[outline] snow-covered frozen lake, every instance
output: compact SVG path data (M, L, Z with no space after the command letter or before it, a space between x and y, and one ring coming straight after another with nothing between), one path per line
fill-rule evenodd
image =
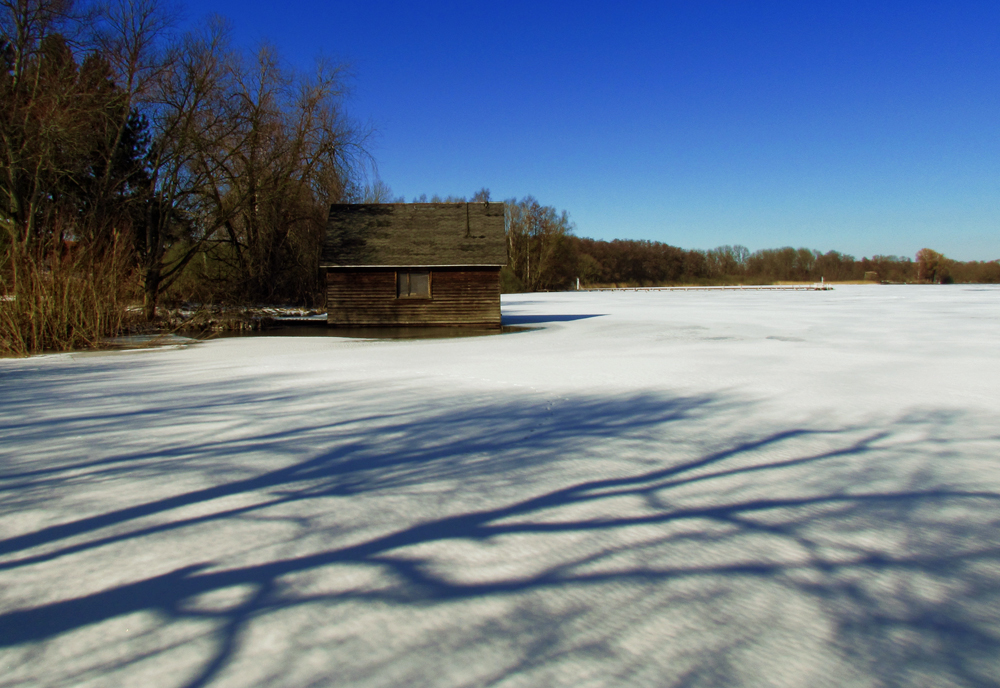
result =
M182 348L0 360L0 686L884 686L997 686L1000 668L1000 288L846 286L827 292L674 292L534 294L503 297L504 323L540 329L492 337L385 341L274 337L222 339Z

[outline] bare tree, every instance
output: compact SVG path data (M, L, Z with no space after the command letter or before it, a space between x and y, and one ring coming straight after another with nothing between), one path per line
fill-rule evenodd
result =
M346 76L344 66L321 62L309 77L284 69L274 49L265 46L247 58L229 47L225 22L213 18L200 30L176 38L172 19L159 0L107 0L97 13L95 2L76 5L70 0L0 0L0 219L5 245L27 247L30 243L67 237L92 247L113 246L120 254L121 236L130 236L142 275L146 318L154 319L160 295L174 283L197 254L211 251L219 268L214 276L229 283L228 294L249 300L306 294L318 287L318 254L329 203L371 197L387 201L389 194L366 150L367 132L349 119L343 107Z
M143 273L145 318L154 319L159 296L177 279L193 257L211 241L227 218L227 209L203 198L211 180L228 164L227 145L236 127L226 117L226 74L230 57L227 28L221 19L213 19L203 30L186 35L165 54L162 68L144 96L152 124L153 140L148 158L150 181L145 194L142 218L135 235L138 257Z
M223 244L216 255L231 268L225 276L237 287L239 297L254 300L266 299L316 287L319 248L329 203L364 197L364 165L371 161L365 150L366 132L349 120L343 108L344 67L321 62L312 76L304 77L282 68L275 49L264 45L249 59L232 58L228 64L227 91L220 107L233 128L221 146L207 148L200 154L205 181L203 197L215 217L220 218ZM375 183L375 194L385 191Z
M933 283L938 282L949 282L951 278L948 266L949 260L941 254L929 248L923 248L916 254L917 272L917 279L921 281L929 282Z
M45 243L60 245L63 238L86 244L92 250L110 247L128 222L130 196L144 180L145 123L133 107L133 93L121 86L107 55L70 37L81 36L81 17L70 2L11 0L3 3L0 72L0 157L3 161L0 177L0 217L13 245L25 251L29 245Z
M81 95L75 59L62 32L73 31L72 3L37 0L1 0L0 5L0 136L1 175L0 221L9 232L12 245L24 248L36 238L41 218L48 214L50 231L56 208L52 192L73 171L67 163L79 149L88 124L79 114L76 99Z
M567 239L574 229L566 211L558 212L552 206L542 206L534 197L528 196L519 201L510 198L505 205L505 223L507 235L510 270L522 288L531 291L564 287L574 275L575 265L572 246Z

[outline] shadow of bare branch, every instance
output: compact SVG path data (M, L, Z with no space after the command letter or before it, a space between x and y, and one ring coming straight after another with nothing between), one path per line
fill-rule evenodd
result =
M200 393L184 413L209 416L233 405L246 407L252 420L238 432L194 432L173 446L137 443L87 460L2 466L0 507L7 516L73 489L138 476L155 482L172 473L176 486L7 534L0 541L0 576L53 580L76 567L129 565L126 572L44 601L7 599L0 608L0 651L14 680L80 680L126 672L189 648L170 684L194 688L227 681L248 685L502 685L516 677L522 684L741 685L770 685L851 684L996 686L1000 663L1000 492L941 466L963 450L951 429L962 419L937 413L873 422L868 427L790 427L748 434L734 422L749 406L734 399L657 395L544 397L519 393L436 405L408 399L361 408L341 405L355 390L328 391L321 399L326 417L290 415L251 432L258 397L240 388ZM173 423L182 409L160 404L158 410L115 419L95 408L47 426L50 442L92 427ZM45 663L45 647L71 640L73 661L57 668ZM965 458L996 456L997 438L979 436ZM24 413L4 430L43 433ZM126 620L143 627L141 643L115 625Z

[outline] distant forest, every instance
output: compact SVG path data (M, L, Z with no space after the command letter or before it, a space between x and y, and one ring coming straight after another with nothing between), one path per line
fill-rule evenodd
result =
M373 133L350 117L346 109L345 67L321 60L308 75L288 69L271 46L248 51L232 46L224 19L182 33L160 0L12 0L0 7L0 354L96 346L103 337L160 323L161 307L185 302L236 307L271 304L322 306L319 255L330 203L400 201L378 177L368 143ZM568 289L581 286L735 283L871 279L896 282L1000 282L1000 263L954 262L927 248L912 259L886 256L858 259L840 253L787 248L752 252L739 245L698 252L652 241L601 241L577 237L568 214L529 197L505 201L509 265L501 272L502 288L508 292ZM422 197L413 201L461 201L466 198ZM468 200L490 200L490 192L483 188Z
M931 249L921 249L914 258L878 255L859 259L836 251L824 253L811 249L787 247L750 252L745 246L723 246L709 250L687 250L659 242L630 240L605 241L576 237L567 213L542 205L532 197L507 201L507 233L510 263L502 274L504 290L508 292L569 289L575 287L578 278L582 287L724 284L764 284L788 281L872 281L902 283L1000 283L1000 261L980 262L961 262L952 260Z

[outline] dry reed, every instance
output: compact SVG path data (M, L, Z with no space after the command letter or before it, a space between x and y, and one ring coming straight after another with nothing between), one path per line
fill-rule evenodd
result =
M136 283L129 249L117 239L111 247L99 253L85 250L66 251L65 247L44 246L25 250L14 244L7 244L0 267L0 356L24 356L49 351L64 351L99 347L106 338L127 331L130 319L129 308L136 295Z

